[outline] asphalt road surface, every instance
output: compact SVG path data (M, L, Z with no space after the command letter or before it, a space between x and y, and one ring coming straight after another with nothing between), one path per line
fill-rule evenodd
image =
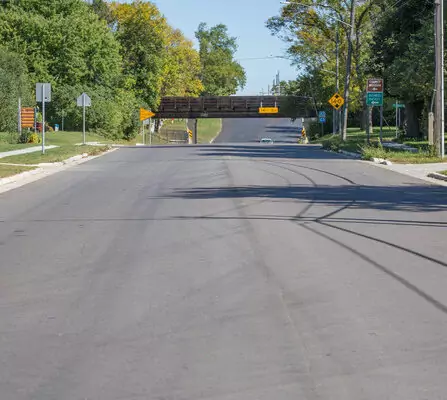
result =
M446 399L447 387L447 258L446 254L447 196L445 188L434 186L360 162L344 159L311 147L283 145L219 145L194 147L127 148L115 152L15 190L0 195L0 396L1 400L187 400L293 400L302 399L397 400Z
M300 119L292 123L290 119L258 118L254 119L223 119L223 125L221 134L216 139L213 143L258 143L263 138L270 138L276 143L284 144L289 143L297 143L297 140L300 135L302 124Z

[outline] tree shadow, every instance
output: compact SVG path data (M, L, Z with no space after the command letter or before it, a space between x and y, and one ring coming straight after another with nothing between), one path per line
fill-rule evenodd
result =
M346 159L345 157L336 153L321 151L321 145L296 145L294 140L285 143L285 139L281 139L275 143L282 143L280 144L261 144L223 145L211 145L198 149L200 155L217 157L228 156L234 157L257 158L295 159L316 159L320 160L327 159ZM295 136L295 141L298 136Z
M343 206L349 203L351 209L363 209L393 211L422 212L447 211L447 191L443 187L419 185L406 187L398 186L354 186L350 185L330 186L310 186L306 185L284 186L262 186L250 185L246 186L200 187L185 189L175 189L172 193L166 194L163 198L204 199L231 198L251 198L290 199L328 206Z

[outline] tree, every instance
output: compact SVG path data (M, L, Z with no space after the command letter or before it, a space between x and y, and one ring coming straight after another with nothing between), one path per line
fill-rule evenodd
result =
M283 8L280 15L267 20L267 26L273 34L281 38L289 44L288 53L303 70L317 75L322 78L317 80L313 92L327 92L327 88L335 91L334 74L336 67L336 45L338 36L339 48L340 76L345 75L345 82L349 80L349 112L359 112L365 107L364 100L365 83L367 71L367 62L370 57L370 46L372 42L372 22L371 17L377 9L382 0L376 1L369 1L356 0L355 5L354 35L351 39L350 25L351 2L336 0L302 0L292 1ZM348 57L349 42L352 44L352 66L347 68L346 61ZM346 91L345 85L340 78L340 90ZM350 72L349 77L345 72L348 68ZM323 86L318 88L318 84Z
M112 3L111 7L113 14L116 36L121 44L121 52L123 59L123 70L125 75L133 81L133 89L137 97L148 107L154 108L158 105L163 81L163 69L166 63L169 27L165 19L154 4L137 0L129 4Z
M195 36L199 42L200 50L199 50L201 65L201 79L204 86L203 94L210 95L225 96L235 94L238 88L244 88L246 81L246 75L244 69L238 62L233 59L238 47L235 37L230 37L226 26L222 24L209 28L205 23L201 23L196 31Z
M370 66L370 72L385 77L386 87L386 94L406 103L406 109L407 135L413 137L420 137L422 134L420 126L425 108L425 115L430 105L434 84L434 65L433 12L433 2L423 2L416 0L410 0L400 4L389 0L384 3L383 11L375 19L376 27L374 34L373 56Z
M167 52L164 66L161 93L162 96L189 96L194 97L199 96L203 90L203 86L200 80L201 65L199 53L194 49L191 41L186 39L180 30L169 28Z
M20 56L0 47L0 131L7 132L13 132L17 130L17 107L19 97L22 98L23 104L27 105L31 104L31 92L28 78L26 65Z
M42 81L51 83L53 87L53 100L48 105L47 120L51 123L60 122L63 116L67 129L80 129L81 113L75 102L77 97L84 91L90 95L93 101L88 113L94 115L89 124L90 129L98 130L114 137L123 134L124 127L131 125L132 115L124 114L118 107L118 99L122 98L121 89L125 87L130 104L134 104L132 91L126 87L127 81L122 74L122 59L120 53L120 46L105 20L100 20L88 3L81 0L29 0L12 2L0 9L0 44L22 55L32 82Z

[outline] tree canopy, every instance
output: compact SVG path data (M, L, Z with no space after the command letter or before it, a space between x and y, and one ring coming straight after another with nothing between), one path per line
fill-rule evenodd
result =
M350 89L353 96L350 101L350 111L359 116L350 119L356 122L365 116L365 99L366 79L370 77L382 77L385 81L385 95L393 102L397 99L407 104L407 121L422 121L427 111L433 91L434 77L433 2L423 2L419 0L396 1L392 0L356 0L355 5L355 16L353 46L353 62ZM339 39L340 59L340 78L345 75L348 40L350 2L339 0L292 0L282 8L280 15L271 18L266 23L272 34L281 38L288 46L287 54L298 65L302 67L297 82L313 80L314 84L313 92L321 104L327 104L328 91L334 92L335 48L337 28L340 33ZM419 124L407 123L407 135L416 136L422 134ZM340 80L340 89L343 90L343 79Z
M47 119L50 124L59 123L64 117L66 129L79 129L81 125L81 111L76 105L75 99L83 92L87 92L92 99L92 107L88 109L88 127L107 136L131 138L138 132L137 111L139 107L156 108L162 96L197 96L203 93L232 94L245 83L245 74L241 66L234 61L233 57L237 47L236 40L229 36L225 25L220 25L208 30L204 24L198 28L202 43L207 42L206 50L201 45L201 51L196 50L191 40L187 39L181 31L171 26L153 2L136 0L126 3L115 1L95 0L88 2L81 0L12 0L0 3L0 130L10 130L16 128L17 102L20 95L25 106L35 106L35 101L31 95L36 82L48 82L52 84L53 95L47 109Z
M246 81L245 69L233 58L238 48L236 38L229 36L226 25L220 24L209 28L206 23L201 23L198 28L195 35L199 43L199 51L201 63L201 78L204 88L203 94L225 96L231 95L236 93L238 88L244 88Z

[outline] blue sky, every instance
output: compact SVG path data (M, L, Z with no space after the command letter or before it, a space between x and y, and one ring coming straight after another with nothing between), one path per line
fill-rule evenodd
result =
M194 33L199 23L205 22L211 25L222 23L228 26L229 33L238 38L239 49L236 56L247 72L247 83L245 89L240 93L247 94L257 94L263 89L267 92L267 85L272 83L278 69L281 75L281 80L294 79L297 75L296 68L290 65L289 61L280 59L260 60L242 60L246 58L250 58L284 54L285 46L279 39L271 36L269 31L265 26L265 21L270 17L278 14L280 7L280 0L152 0L164 14L171 25L182 30L188 38L194 39Z

